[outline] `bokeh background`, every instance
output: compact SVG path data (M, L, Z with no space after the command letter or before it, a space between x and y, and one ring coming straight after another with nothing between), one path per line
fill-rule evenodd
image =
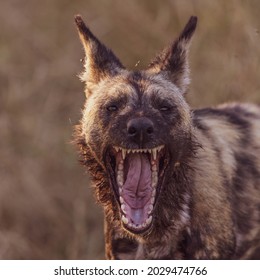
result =
M42 1L24 0L1 0L0 7L0 259L104 259L103 223L102 209L95 204L87 174L77 161L77 154L71 142L73 127L79 121L84 101L83 86L76 77L82 69L80 60L83 56L83 51L79 41L73 19L74 15L80 13L93 32L108 46L113 49L124 64L131 69L145 67L153 56L176 37L191 15L198 15L199 22L190 53L192 84L188 99L192 107L197 108L229 101L242 101L260 103L260 0L220 0L216 1L194 0L123 0L46 0Z

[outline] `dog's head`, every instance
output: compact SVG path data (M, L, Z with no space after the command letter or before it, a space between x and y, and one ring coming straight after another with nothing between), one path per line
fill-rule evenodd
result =
M141 234L147 232L153 223L153 213L157 207L160 196L164 190L165 178L170 176L177 165L181 164L187 153L191 138L191 113L184 97L189 85L189 70L187 58L190 41L196 27L197 18L192 16L176 41L154 59L145 71L129 71L124 68L118 58L94 36L84 23L80 16L75 17L80 38L85 50L85 69L80 79L86 83L86 101L81 124L82 135L93 157L105 171L109 179L111 189L117 202L122 224L130 233Z

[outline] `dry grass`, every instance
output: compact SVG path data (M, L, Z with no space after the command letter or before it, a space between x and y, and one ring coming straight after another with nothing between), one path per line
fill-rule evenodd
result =
M199 23L190 54L193 83L189 96L189 103L195 108L234 100L260 103L260 46L259 29L260 31L259 1L213 1L199 0L195 1L167 0L163 1L147 0L143 1L133 0L83 0L78 1L60 0L33 1L29 0L5 0L1 3L0 16L1 21L0 52L0 253L1 259L94 259L103 258L103 236L101 208L95 205L87 176L78 164L75 151L70 143L73 126L80 119L80 111L84 102L83 89L76 76L81 70L80 59L83 54L73 22L73 15L80 12L95 34L116 52L126 66L132 68L140 60L139 68L146 66L152 56L174 38L191 15L198 15Z

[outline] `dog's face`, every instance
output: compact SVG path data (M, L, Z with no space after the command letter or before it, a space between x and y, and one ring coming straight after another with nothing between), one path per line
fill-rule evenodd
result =
M141 234L147 232L153 224L153 214L160 199L160 195L164 190L165 177L169 175L185 156L190 141L191 129L191 121L190 110L184 98L189 82L187 56L188 48L190 40L196 27L196 18L192 17L177 40L151 63L147 70L141 71L127 71L111 51L101 44L87 28L78 15L76 21L81 39L86 53L85 70L81 77L86 84L86 93L87 99L83 113L82 126L82 132L93 156L107 173L112 191L117 202L122 224L127 231L136 234Z

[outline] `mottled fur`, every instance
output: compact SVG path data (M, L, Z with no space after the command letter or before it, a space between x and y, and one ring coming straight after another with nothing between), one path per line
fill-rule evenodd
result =
M196 18L192 17L177 40L173 44L154 59L146 71L126 71L114 54L98 41L85 25L80 16L76 16L76 22L86 55L85 70L81 77L86 84L86 102L81 123L76 127L75 140L80 150L82 163L87 167L95 187L96 198L104 208L106 255L107 259L260 259L260 107L248 104L232 104L192 111L184 99L189 83L189 72L187 56L190 40L196 27ZM163 143L167 148L169 156L161 189L158 191L154 209L152 227L142 234L135 234L123 228L120 213L120 205L109 175L110 170L106 163L106 153L111 146L116 145L131 149L139 148L136 143L129 141L126 132L126 124L132 119L145 116L154 124L154 135L144 144L144 148L152 148Z

